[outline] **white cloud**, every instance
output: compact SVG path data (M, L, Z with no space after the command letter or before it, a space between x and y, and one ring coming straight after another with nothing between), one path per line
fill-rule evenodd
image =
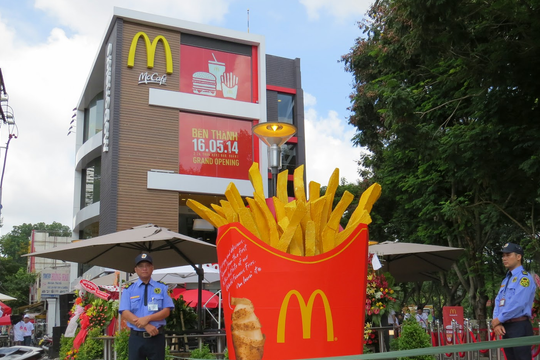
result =
M347 125L344 119L341 119L336 111L329 111L326 116L320 116L314 108L305 108L305 115L306 160L306 176L308 181L314 181L319 182L322 186L326 186L331 175L335 168L339 168L340 174L340 179L345 177L349 183L354 183L359 179L357 163L363 150L357 147L353 147L351 140L355 133L355 129Z
M57 18L60 23L80 34L101 37L113 14L113 7L118 7L191 21L202 23L208 23L212 21L221 22L227 13L230 1L222 0L189 1L167 0L152 1L144 0L100 0L84 1L62 0L35 0L35 7L46 12L51 18Z
M326 0L300 0L300 3L305 6L308 16L312 20L318 20L321 13L328 13L339 20L341 20L352 17L357 17L364 15L374 0L334 0L330 1Z
M312 107L316 105L316 97L306 92L304 92L304 106L305 108L310 107Z

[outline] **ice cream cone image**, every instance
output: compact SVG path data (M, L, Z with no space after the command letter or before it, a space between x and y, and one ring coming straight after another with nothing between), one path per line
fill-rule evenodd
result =
M261 323L255 314L253 304L249 299L243 298L232 298L231 303L235 308L232 314L231 328L233 345L237 360L262 360L264 349L265 337L261 331Z

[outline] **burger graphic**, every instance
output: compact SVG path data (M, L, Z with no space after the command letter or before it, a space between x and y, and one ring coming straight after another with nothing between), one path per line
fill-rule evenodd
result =
M204 95L215 96L216 94L216 84L217 86L216 78L213 74L206 72L195 72L192 79L193 87L193 93L198 94Z

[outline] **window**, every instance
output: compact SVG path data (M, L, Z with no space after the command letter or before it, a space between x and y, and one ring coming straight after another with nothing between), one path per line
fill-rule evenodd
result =
M103 92L101 92L92 99L89 104L84 113L84 125L83 142L85 142L94 135L102 131L103 127L104 107Z
M297 146L296 144L288 143L281 146L281 160L282 164L281 171L289 170L289 173L293 173L297 166L296 148Z
M100 188L101 166L101 158L97 158L89 163L87 167L82 171L81 203L81 209L92 204L100 201Z
M278 93L278 121L293 124L295 123L294 110L294 95L290 94Z

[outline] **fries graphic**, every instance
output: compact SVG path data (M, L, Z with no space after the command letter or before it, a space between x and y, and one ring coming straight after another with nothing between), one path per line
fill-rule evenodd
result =
M238 87L238 77L236 76L232 73L226 73L222 75L221 75L220 79L222 87L223 95L225 97L236 99L237 95Z
M247 197L245 203L232 181L225 191L226 201L221 201L221 205L212 205L213 210L189 198L186 204L202 218L208 221L216 228L232 222L239 222L247 229L264 242L281 251L300 256L314 256L330 251L343 242L359 224L371 224L370 211L381 193L381 186L375 183L364 192L346 227L340 231L340 220L355 197L346 190L337 205L332 209L335 193L339 184L339 169L336 168L330 178L324 195L319 195L320 184L312 181L309 185L309 199L306 199L305 187L303 178L304 166L300 165L294 172L293 180L295 200L289 201L287 194L287 183L288 169L278 174L277 189L277 196L273 197L275 216L269 208L264 196L262 178L256 162L249 168L249 177L254 189L253 198Z

